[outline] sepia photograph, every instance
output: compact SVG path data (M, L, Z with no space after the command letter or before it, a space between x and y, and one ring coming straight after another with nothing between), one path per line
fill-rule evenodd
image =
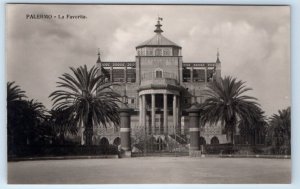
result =
M14 184L291 184L291 141L291 7L287 5L229 5L121 4L19 4L7 3L5 7L5 40L7 104L7 184Z

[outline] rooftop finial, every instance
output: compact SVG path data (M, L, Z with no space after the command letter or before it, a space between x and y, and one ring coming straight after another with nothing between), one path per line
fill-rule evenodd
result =
M100 48L98 48L98 54L97 52L98 58L97 63L101 63L100 54Z
M219 52L219 48L217 48L217 58L216 63L221 63L220 58L219 60L220 53Z
M163 26L160 24L160 20L161 21L164 19L158 16L157 24L154 26L156 26L156 30L155 28L154 32L159 34L163 32L163 30L159 27Z

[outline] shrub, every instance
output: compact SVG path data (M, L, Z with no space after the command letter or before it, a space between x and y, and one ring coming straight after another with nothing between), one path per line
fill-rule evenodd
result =
M15 152L14 156L19 157L28 157L55 156L77 156L92 155L115 155L119 154L117 146L113 145L95 146L96 145L92 146L60 145L51 145L45 146L34 145L26 146L19 146Z

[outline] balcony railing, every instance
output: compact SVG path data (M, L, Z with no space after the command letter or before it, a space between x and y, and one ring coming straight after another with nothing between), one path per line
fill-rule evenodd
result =
M176 75L174 73L162 72L146 72L148 73L143 73L141 79L141 85L158 84L163 84L176 85L178 84Z
M174 73L164 72L146 72L148 73L143 73L142 76L142 80L146 80L161 79L173 79L177 80L177 78L175 74Z

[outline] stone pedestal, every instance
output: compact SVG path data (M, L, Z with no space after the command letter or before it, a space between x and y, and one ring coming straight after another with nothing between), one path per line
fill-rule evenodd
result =
M199 115L200 109L195 105L197 104L193 104L190 109L187 110L189 117L189 124L190 142L190 146L189 153L191 157L199 157L201 156L200 143L200 134L199 119Z
M131 158L132 157L131 154L133 152L129 151L122 151L120 157L123 158Z
M130 108L125 104L123 104L119 111L120 115L120 130L121 144L121 148L122 152L121 153L121 157L131 157L131 140L130 136L131 130L131 115L132 109Z
M202 154L200 150L189 150L189 156L192 157L202 157Z

